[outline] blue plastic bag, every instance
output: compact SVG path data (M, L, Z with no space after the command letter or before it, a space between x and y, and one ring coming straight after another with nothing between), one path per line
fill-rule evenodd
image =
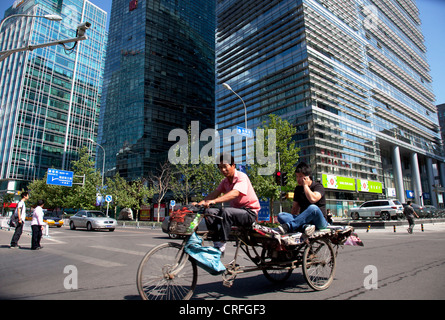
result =
M223 273L226 269L220 260L221 254L220 250L210 246L202 247L202 239L197 236L194 232L190 237L185 246L184 251L196 260L198 266L202 268L208 272L213 275L217 275Z

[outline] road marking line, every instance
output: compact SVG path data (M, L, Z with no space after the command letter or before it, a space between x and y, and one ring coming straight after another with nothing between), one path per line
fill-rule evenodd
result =
M135 251L124 249L107 247L105 246L90 246L88 247L93 248L105 250L114 252L130 254L135 255L142 256L146 254L146 252Z
M108 260L104 260L91 257L83 255L80 255L72 253L63 253L59 252L58 254L62 255L68 258L72 258L76 260L80 260L82 262L102 267L119 267L126 266L126 265L114 262Z

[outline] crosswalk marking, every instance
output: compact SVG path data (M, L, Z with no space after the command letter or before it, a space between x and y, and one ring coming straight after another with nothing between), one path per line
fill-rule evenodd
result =
M56 254L62 255L68 258L73 258L71 259L79 260L82 262L98 266L107 268L112 267L119 267L126 266L126 265L114 262L107 260L99 259L83 255L76 254L72 253L65 253L59 252Z
M135 255L142 256L146 254L146 252L136 251L124 249L108 247L104 246L100 246L96 245L97 246L90 246L90 248L93 248L105 250L115 252L129 254Z

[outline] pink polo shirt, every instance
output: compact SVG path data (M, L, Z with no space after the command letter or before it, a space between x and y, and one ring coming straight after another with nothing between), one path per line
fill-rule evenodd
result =
M239 196L230 202L230 206L236 208L240 208L245 207L250 209L258 214L260 209L260 205L257 197L249 178L246 174L236 170L231 184L228 179L229 178L224 178L221 182L217 189L220 193L227 193L232 190L236 190L240 192Z

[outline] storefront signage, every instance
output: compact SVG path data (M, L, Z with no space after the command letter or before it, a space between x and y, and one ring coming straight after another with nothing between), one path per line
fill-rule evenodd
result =
M362 192L378 193L382 193L382 184L381 182L365 180L357 179L357 191Z
M356 186L355 179L353 178L344 177L332 175L328 175L324 174L322 176L322 183L325 188L332 189L348 190L352 191L356 191Z
M322 183L325 188L330 189L347 190L352 191L363 192L378 193L382 193L382 184L381 182L365 180L357 179L346 177L332 175L322 174Z

